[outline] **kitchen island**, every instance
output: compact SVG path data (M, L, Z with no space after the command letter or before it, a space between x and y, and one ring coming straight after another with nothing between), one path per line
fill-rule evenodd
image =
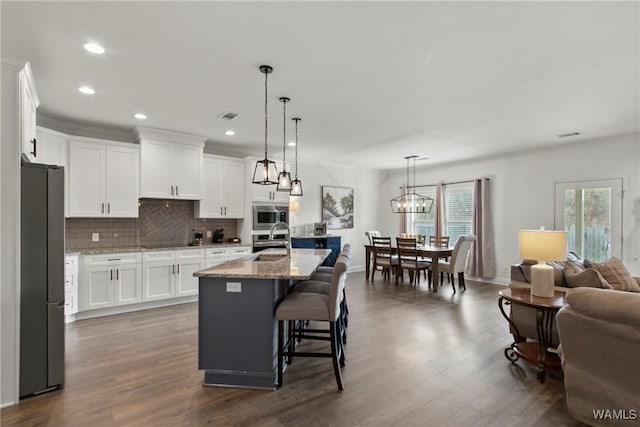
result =
M277 322L274 316L277 306L284 297L287 291L296 281L309 279L318 266L322 264L331 251L327 249L292 249L288 255L286 249L268 249L243 258L231 261L194 273L199 279L198 330L198 369L204 370L204 386L244 387L274 389L277 382Z

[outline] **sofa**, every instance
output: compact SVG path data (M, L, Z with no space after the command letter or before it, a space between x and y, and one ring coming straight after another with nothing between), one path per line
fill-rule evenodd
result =
M568 409L575 418L590 425L622 426L639 425L640 416L640 293L592 288L576 288L566 293L566 304L557 314L556 321L560 342L559 352L564 373L564 381Z
M610 290L614 289L634 293L640 293L640 278L631 276L619 259L613 257L601 263L585 260L572 252L568 252L567 262L548 262L554 269L554 290L565 292L573 288L580 288L584 287ZM535 309L520 305L511 305L510 318L517 330L510 324L510 329L515 341L538 340L537 334ZM525 288L530 288L531 273L530 268L537 261L529 260L525 260L511 266L511 281L508 287ZM552 338L551 347L556 348L560 343L555 323L552 330Z

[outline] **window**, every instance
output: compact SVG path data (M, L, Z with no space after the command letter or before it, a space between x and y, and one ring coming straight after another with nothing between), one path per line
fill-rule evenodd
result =
M606 180L557 183L555 187L555 228L567 231L567 250L572 251L585 258L599 262L611 256L622 257L622 179L617 179Z
M407 221L408 229L411 234L422 235L426 237L427 240L430 235L435 235L434 224L435 226L435 213L438 205L434 202L430 213L418 213L408 214ZM420 194L435 199L435 187L430 187L428 191L419 191Z
M446 203L445 212L445 221L444 226L451 245L455 243L460 235L471 234L473 215L472 217L473 199L473 187L468 186L457 186L453 187L449 186L444 191Z
M442 209L442 203L436 200L430 213L426 214L412 214L407 216L407 228L411 234L423 235L426 238L431 235L436 235L435 224L435 216L437 209L443 210L443 230L440 234L449 236L449 241L452 246L459 236L471 233L472 226L473 188L471 183L467 184L460 184L443 186L443 191L444 209ZM435 199L435 187L429 187L429 192L421 191L420 193Z

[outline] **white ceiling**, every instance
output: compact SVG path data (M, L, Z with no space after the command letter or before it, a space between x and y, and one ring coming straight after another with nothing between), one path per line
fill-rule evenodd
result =
M44 115L59 119L131 128L139 124L208 136L207 151L261 156L264 142L264 78L257 67L265 63L275 68L269 79L269 157L282 156L282 105L277 98L288 95L287 117L301 116L299 156L305 161L327 161L378 168L405 167L405 155L427 156L432 164L590 138L640 131L639 84L640 45L639 2L221 2L2 2L2 54L30 60ZM82 47L86 41L97 41L107 49L103 56L90 55ZM94 87L97 94L88 98L76 89L85 83ZM221 121L216 117L227 110L240 114L232 122ZM555 135L578 131L582 136L560 139ZM149 117L142 123L131 116L140 110ZM227 127L236 130L234 138L223 135ZM287 139L293 136L293 125L288 119Z

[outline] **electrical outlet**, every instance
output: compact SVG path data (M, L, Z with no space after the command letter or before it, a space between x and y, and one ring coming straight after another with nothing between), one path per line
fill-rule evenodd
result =
M226 292L237 293L241 293L241 282L226 282Z
M206 233L206 238L212 238L212 232L211 230L207 230Z
M98 242L99 240L99 233L92 233L92 242Z

